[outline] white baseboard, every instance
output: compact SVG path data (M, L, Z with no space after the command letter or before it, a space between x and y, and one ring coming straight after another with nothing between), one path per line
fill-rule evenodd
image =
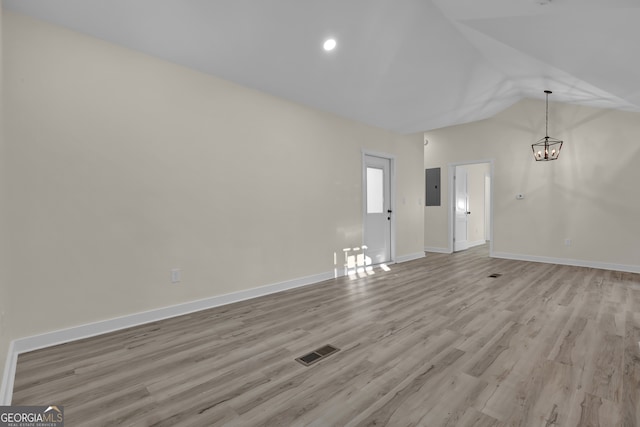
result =
M468 248L470 248L486 244L488 242L484 240L477 240L479 241L468 242Z
M536 262L574 266L626 272L635 273L640 273L640 266L617 264L580 260L559 258L527 255L499 252L494 252L491 256L495 258L499 258L515 260Z
M410 254L396 257L396 263L399 263L406 262L418 259L424 258L425 256L424 252L420 252L418 253Z
M322 282L344 274L335 271L300 278L278 283L226 294L138 313L59 330L53 331L38 335L16 339L10 343L0 388L0 405L10 405L11 401L17 360L19 354L47 347L103 334L127 328L220 306Z
M429 247L425 247L424 250L426 252L442 253L447 254L451 254L452 252L449 248Z

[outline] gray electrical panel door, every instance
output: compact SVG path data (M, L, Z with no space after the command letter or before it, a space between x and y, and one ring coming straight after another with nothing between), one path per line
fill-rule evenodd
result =
M441 206L441 192L440 188L441 168L431 168L425 170L426 174L426 206Z

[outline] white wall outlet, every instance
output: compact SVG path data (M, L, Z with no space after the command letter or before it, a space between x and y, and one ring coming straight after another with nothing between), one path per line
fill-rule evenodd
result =
M177 268L173 268L175 269L171 269L170 273L171 283L179 283L181 280L181 269Z
M571 246L572 244L572 240L570 238L566 238L564 242L565 246Z

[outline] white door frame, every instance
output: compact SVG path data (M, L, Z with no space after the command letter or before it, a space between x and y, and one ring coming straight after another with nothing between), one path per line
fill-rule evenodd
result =
M485 240L491 241L491 224L490 220L492 211L491 206L491 200L490 195L492 185L490 173L486 173L484 177L484 187L485 209Z
M468 237L469 231L469 199L470 199L468 187L468 172L464 166L455 166L454 187L454 215L453 230L454 234L453 247L453 252L465 250L469 248L469 241ZM464 200L464 217L461 219L460 201ZM464 198L458 192L461 188L459 187L463 187L464 194ZM464 222L464 233L460 233L463 227L460 227ZM460 238L462 234L464 235L464 240Z
M396 196L395 198L396 187L395 156L389 154L362 149L361 154L361 175L362 179L361 183L362 191L362 245L365 245L365 225L367 212L366 199L366 156L370 156L377 157L389 160L390 170L390 204L392 212L391 214L390 245L390 254L391 262L395 264L396 258Z
M450 163L448 165L448 243L448 252L453 254L454 248L454 234L455 212L455 184L454 180L455 170L457 166L462 166L483 163L488 163L490 166L489 175L491 184L489 193L490 203L490 244L489 248L491 257L494 256L493 242L494 242L493 234L494 228L493 222L494 214L494 197L493 197L495 185L494 180L494 159L484 159L480 160Z

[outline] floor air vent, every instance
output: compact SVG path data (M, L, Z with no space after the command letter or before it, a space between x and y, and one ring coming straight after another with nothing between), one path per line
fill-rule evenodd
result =
M502 274L495 273L488 276L490 278L497 278L501 276Z
M304 365L308 366L322 359L323 359L336 352L340 350L332 345L326 345L322 347L300 357L295 359L295 360Z

